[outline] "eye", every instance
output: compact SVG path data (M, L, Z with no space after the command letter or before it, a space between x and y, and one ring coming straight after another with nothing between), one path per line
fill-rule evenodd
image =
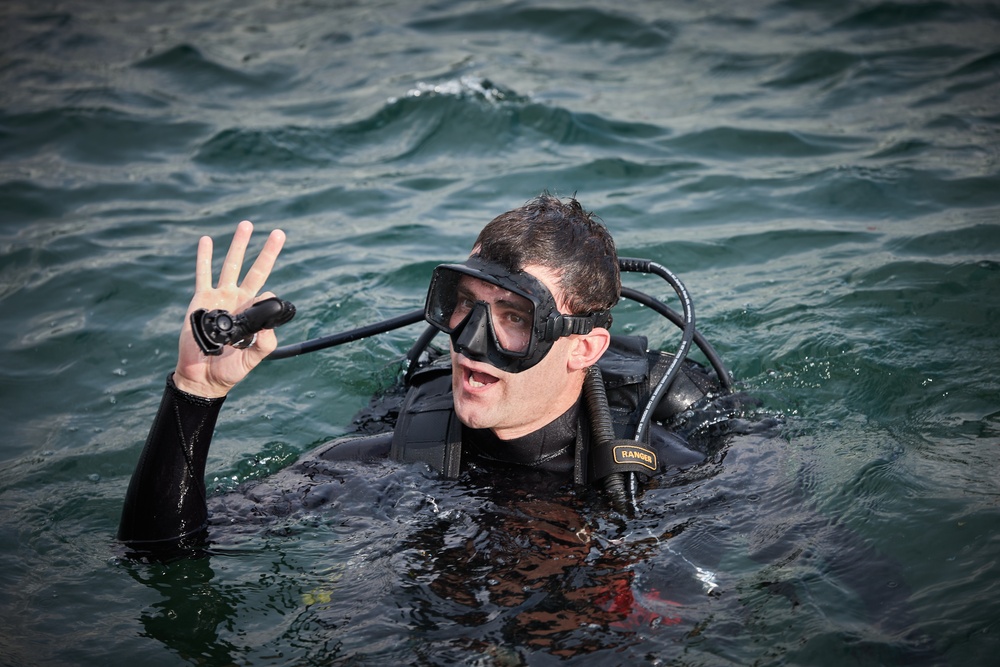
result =
M520 311L514 310L506 310L502 315L503 327L511 332L517 332L519 335L530 329L531 323L526 314Z
M456 296L455 312L468 312L475 306L476 300L472 295L464 291L460 291Z

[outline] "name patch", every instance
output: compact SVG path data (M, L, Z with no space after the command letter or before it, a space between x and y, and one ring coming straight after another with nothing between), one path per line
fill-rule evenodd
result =
M637 445L616 445L613 451L615 463L626 463L639 464L655 472L658 468L656 455L653 451Z

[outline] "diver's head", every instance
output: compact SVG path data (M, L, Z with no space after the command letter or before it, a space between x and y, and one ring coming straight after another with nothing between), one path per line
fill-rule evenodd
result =
M534 367L548 352L559 337L588 333L596 327L610 326L610 310L620 296L620 279L614 243L606 229L573 198L565 203L549 195L543 195L494 219L481 231L470 258L463 264L439 265L433 275L424 312L428 322L451 336L453 348L473 360L485 362L505 372L517 373ZM560 292L562 311L552 291L527 270L527 266L544 267L556 277L554 289Z
M548 354L556 340L563 337L589 333L597 327L608 327L611 317L609 311L581 314L569 314L561 312L554 296L544 283L526 270L510 271L500 265L483 261L476 255L462 264L444 264L435 268L425 306L425 317L427 321L451 337L453 350L474 361L483 362L509 373L519 373L534 367Z
M484 228L467 263L437 267L430 287L425 311L428 321L451 336L455 408L462 422L475 428L491 428L502 440L529 433L561 415L579 399L586 368L596 363L609 344L610 309L619 298L620 284L615 246L606 229L573 200L565 204L545 194L522 207L497 217Z
M484 261L502 266L511 271L523 270L527 265L538 265L552 270L557 276L569 313L579 314L609 311L619 300L621 289L618 259L614 241L605 226L591 212L586 212L574 197L564 202L553 196L545 193L520 207L497 216L482 229L474 245L473 255Z

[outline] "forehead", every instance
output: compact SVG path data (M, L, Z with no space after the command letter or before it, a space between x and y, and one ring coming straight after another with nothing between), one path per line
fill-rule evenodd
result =
M550 268L537 264L528 264L523 271L542 284L549 292L555 300L557 306L561 309L566 303L558 273ZM474 278L470 276L463 276L459 281L459 288L468 288L474 283L481 285L483 290L493 290L497 292L509 292L503 288Z
M540 265L526 265L523 271L542 283L552 296L556 303L558 309L565 312L567 304L561 285L560 276L556 271ZM474 278L470 276L464 276L460 279L458 287L462 289L467 289L478 295L495 297L501 294L513 294L504 288Z
M515 304L525 304L530 307L530 301L524 297L499 286L469 275L462 275L459 279L457 288L460 292L473 297L477 300L493 303L504 302Z

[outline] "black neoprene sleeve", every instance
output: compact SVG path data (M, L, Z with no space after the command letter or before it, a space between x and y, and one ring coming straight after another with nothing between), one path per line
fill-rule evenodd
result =
M204 478L205 467L211 441L218 415L225 398L207 399L183 392L174 385L171 374L167 379L167 384L161 403L129 485L118 532L118 539L137 549L158 549L199 537L207 524L206 492Z

